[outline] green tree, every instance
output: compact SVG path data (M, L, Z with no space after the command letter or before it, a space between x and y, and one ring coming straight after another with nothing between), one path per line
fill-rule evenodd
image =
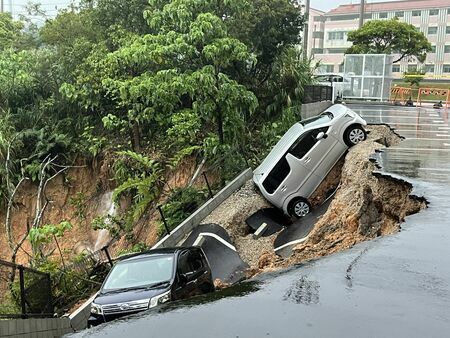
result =
M348 40L354 43L346 52L348 54L399 54L400 56L394 62L398 62L408 57L413 57L417 58L419 62L424 62L426 58L427 52L431 51L431 45L423 33L417 30L415 26L404 22L400 22L397 18L389 20L373 20L365 23L363 27L348 34Z
M23 22L13 20L9 13L0 13L0 51L5 49L18 47L22 35L22 31L24 27Z

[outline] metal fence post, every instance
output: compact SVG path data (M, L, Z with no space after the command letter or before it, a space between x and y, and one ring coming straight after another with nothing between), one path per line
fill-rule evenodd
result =
M25 319L27 318L26 311L25 291L24 274L24 267L21 265L18 266L19 272L19 276L20 290L21 304L22 318Z
M209 193L210 198L212 199L214 196L208 180L207 176L205 172L202 173L202 174L205 180Z
M161 216L166 232L167 235L171 234L170 233L170 231L166 220L164 216L163 212L161 208L161 206L158 206L157 208Z
M111 267L113 266L113 262L108 250L108 246L106 246L101 249L104 251L109 263Z

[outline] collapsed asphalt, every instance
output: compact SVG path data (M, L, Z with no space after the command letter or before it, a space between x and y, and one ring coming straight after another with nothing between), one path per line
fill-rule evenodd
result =
M381 107L363 106L358 109L353 108L371 123L390 123L406 140L377 154L379 170L382 174L395 176L414 184L413 194L427 197L430 206L418 214L407 217L400 233L360 244L349 250L324 258L306 263L283 272L261 276L257 287L246 293L234 293L235 288L224 290L215 295L198 298L194 301L173 304L170 309L149 312L90 331L82 332L79 336L92 337L121 337L125 335L136 337L273 337L445 337L450 331L450 321L448 311L450 307L450 232L449 228L450 210L450 143L448 114L444 111L395 107ZM223 292L227 292L228 298L220 298Z

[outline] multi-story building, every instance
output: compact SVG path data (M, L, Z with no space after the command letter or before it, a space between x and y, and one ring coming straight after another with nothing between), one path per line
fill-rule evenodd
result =
M424 64L418 64L416 59L405 59L393 66L394 76L400 77L403 72L420 68L426 70L428 78L450 78L450 0L408 0L402 1L370 3L365 5L365 21L389 19L396 17L400 20L414 25L419 30L424 33L432 45L432 50L428 55ZM359 27L360 4L352 4L348 5L342 5L326 13L316 10L310 10L308 52L315 60L320 61L322 70L326 72L343 72L343 63L345 50L353 44L347 40L348 33Z

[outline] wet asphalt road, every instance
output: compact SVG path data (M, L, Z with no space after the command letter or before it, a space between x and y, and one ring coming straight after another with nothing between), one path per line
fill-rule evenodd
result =
M362 108L352 107L371 123L388 123L407 139L377 155L382 172L403 178L414 185L414 194L426 197L430 204L428 209L407 218L400 233L358 245L347 251L301 265L280 273L264 276L259 279L210 295L198 297L186 302L169 304L161 308L77 334L87 337L242 337L450 337L450 126L447 113L433 110L367 106Z

